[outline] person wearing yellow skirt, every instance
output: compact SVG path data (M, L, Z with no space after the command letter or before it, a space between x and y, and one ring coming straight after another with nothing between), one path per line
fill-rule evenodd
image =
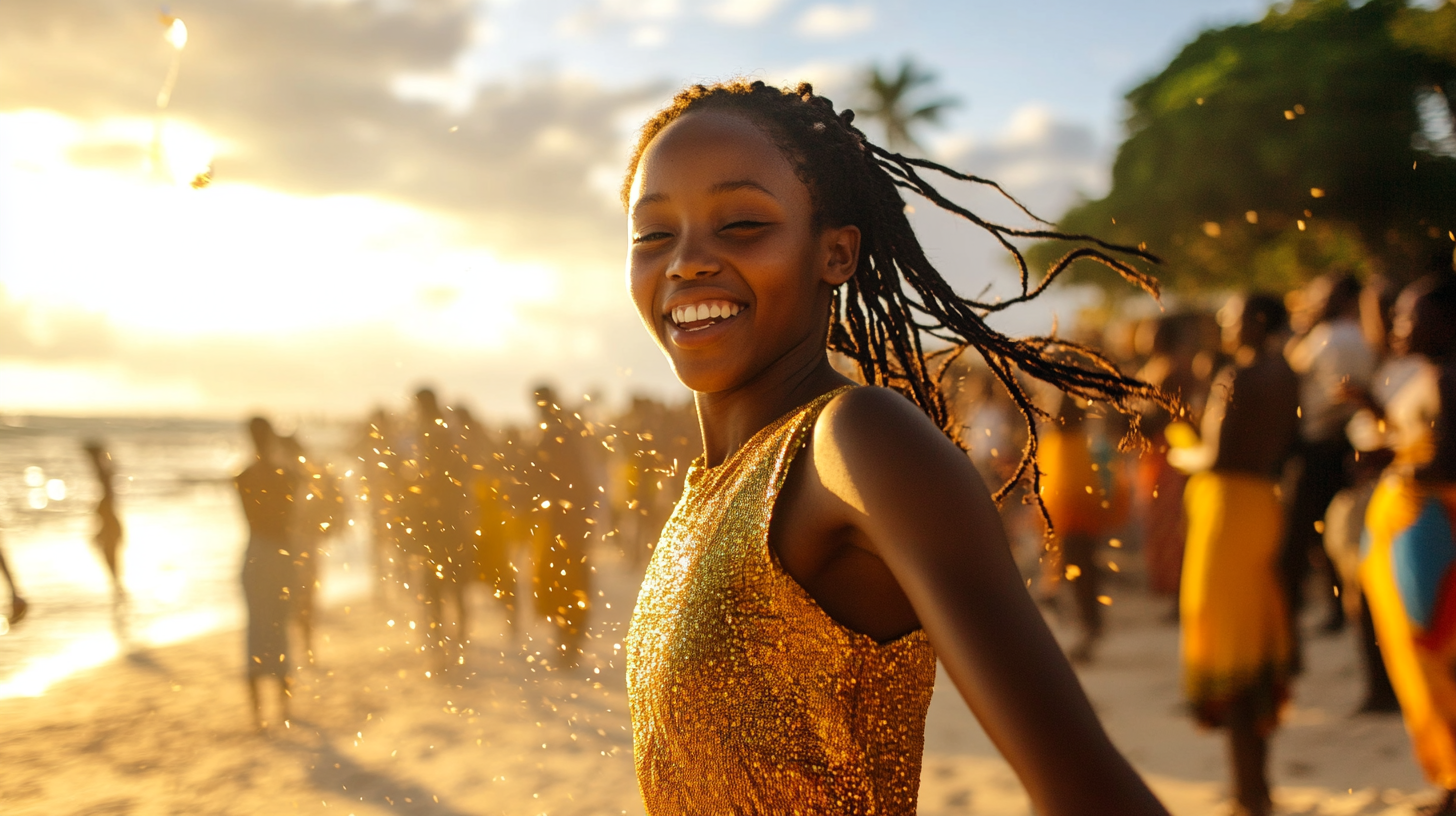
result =
M1451 670L1456 657L1456 543L1456 439L1451 408L1456 399L1456 282L1426 279L1408 287L1397 303L1392 345L1398 351L1424 358L1423 368L1388 402L1384 417L1390 445L1397 456L1373 494L1365 518L1360 575L1382 653L1418 761L1428 781L1444 790L1442 798L1421 812L1446 816L1456 813L1456 678Z
M1233 298L1219 313L1225 344L1236 362L1217 376L1203 420L1200 444L1170 450L1169 462L1192 475L1183 491L1188 528L1180 590L1181 656L1184 692L1196 719L1202 726L1228 729L1236 813L1263 816L1273 809L1267 777L1267 745L1287 696L1290 650L1285 599L1277 576L1283 514L1277 490L1277 478L1293 447L1297 428L1298 380L1280 355L1269 351L1271 337L1283 329L1288 316L1280 300L1264 294Z
M1055 537L1044 563L1042 593L1048 599L1054 598L1063 580L1070 584L1082 630L1082 637L1069 651L1069 657L1076 663L1090 662L1103 632L1102 576L1095 554L1099 543L1120 520L1125 511L1126 491L1117 489L1110 461L1094 455L1094 438L1088 433L1086 412L1075 397L1063 397L1057 423L1042 435L1038 451L1038 462L1043 471L1040 494L1050 518Z

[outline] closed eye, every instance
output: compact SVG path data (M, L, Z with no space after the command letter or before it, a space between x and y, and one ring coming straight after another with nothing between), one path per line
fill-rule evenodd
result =
M756 221L750 220L740 220L725 225L722 230L751 229L769 226L769 222Z
M659 231L655 232L641 233L633 236L632 243L637 244L659 240L671 237L669 233Z

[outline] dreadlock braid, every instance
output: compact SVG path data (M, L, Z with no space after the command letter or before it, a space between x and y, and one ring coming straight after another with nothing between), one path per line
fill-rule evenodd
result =
M1011 338L986 325L985 316L1036 298L1074 262L1085 259L1103 264L1155 297L1159 294L1156 280L1110 252L1155 263L1159 260L1144 249L1107 243L1088 235L1064 234L1034 214L992 180L961 173L924 159L904 156L873 144L853 124L853 110L838 111L806 82L789 91L759 82L734 81L710 86L696 85L683 90L642 128L621 192L624 206L628 203L631 182L646 146L668 125L693 110L724 110L740 113L761 125L784 153L810 191L816 228L854 225L861 230L861 253L856 271L833 299L829 347L856 361L865 382L892 388L911 399L956 442L959 432L948 412L942 380L952 362L974 347L1013 400L1027 423L1028 441L1014 476L994 494L998 502L1029 473L1032 495L1040 502L1037 419L1049 415L1036 405L1018 376L1018 371L1081 399L1108 403L1129 417L1133 428L1123 447L1139 443L1136 406L1146 400L1174 411L1176 399L1147 383L1122 374L1109 359L1090 347L1050 337ZM1020 294L994 303L959 296L927 258L906 216L901 190L911 191L989 232L1014 259L1019 272ZM947 198L924 178L921 171L932 171L955 180L990 187L1041 226L1029 230L991 222ZM1075 248L1055 263L1033 287L1026 258L1011 239L1047 239L1071 242ZM927 355L923 344L927 336L946 346Z

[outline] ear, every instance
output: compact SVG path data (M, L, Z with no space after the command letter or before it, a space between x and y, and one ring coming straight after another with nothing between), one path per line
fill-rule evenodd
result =
M857 226L848 226L827 228L822 232L821 241L823 264L820 278L831 286L838 286L851 278L857 269L861 239L861 231Z

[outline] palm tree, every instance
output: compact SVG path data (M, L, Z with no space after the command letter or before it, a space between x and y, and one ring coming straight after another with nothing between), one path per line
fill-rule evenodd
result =
M953 97L942 97L912 109L912 98L921 89L935 82L935 74L916 65L913 59L907 57L901 61L897 73L891 75L882 71L879 65L872 65L866 72L864 90L867 102L858 112L862 115L879 121L885 129L888 147L893 150L900 150L910 147L921 149L910 130L919 123L938 124L943 111L960 103Z

